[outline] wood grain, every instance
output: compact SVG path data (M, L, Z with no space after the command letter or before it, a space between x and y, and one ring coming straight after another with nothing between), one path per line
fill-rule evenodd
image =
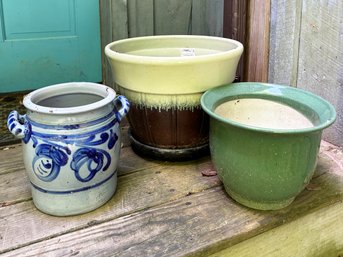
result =
M148 36L154 35L154 0L128 0L128 27L129 37Z
M271 10L270 33L270 44L268 81L272 83L296 86L297 82L300 34L302 14L302 1L296 0L283 0L281 1L271 1Z
M30 185L29 180L27 174L24 169L22 170L13 172L5 174L0 175L0 207L11 205L19 202L26 201L31 199Z
M100 26L101 42L101 46L102 52L101 50L102 66L102 82L107 85L111 86L111 78L107 68L109 64L107 61L105 54L103 50L108 43L112 42L112 33L110 23L111 25L111 15L110 11L111 7L111 2L108 0L101 0L99 1L100 13Z
M31 200L30 184L28 176L23 163L21 147L18 145L14 147L9 149L7 153L9 154L10 158L7 159L14 162L6 162L0 166L0 206L7 206L16 203ZM120 161L118 167L118 176L121 176L129 174L152 167L159 166L161 162L150 160L145 159L138 156L134 153L130 147L126 147L121 150ZM6 163L8 163L9 169L6 169ZM0 159L3 155L0 155Z
M129 34L128 33L128 13L127 0L100 0L101 34L101 42L102 50L109 43L121 39L127 38ZM112 76L112 72L108 60L103 53L103 83L111 87L115 87L114 81Z
M321 1L307 0L301 1L297 0L285 1L271 0L271 9L270 46L269 82L296 86L319 95L333 104L337 112L337 121L323 133L323 139L341 147L343 146L343 45L343 40L342 36L343 24L343 1Z
M192 9L191 30L191 34L196 35L202 35L219 36L219 37L223 36L223 14L224 0L192 0Z
M166 35L171 34L169 35L177 34L184 35L190 34L191 29L190 25L191 20L192 0L174 1L176 0L159 0L155 1L154 10L154 31L155 35Z
M254 1L248 1L247 28L247 36L245 52L244 81L259 82L267 82L268 78L269 52L269 31L270 23L269 25L270 13L270 0L256 0Z
M302 20L299 51L299 61L297 87L314 93L331 102L337 111L337 120L333 125L324 131L323 136L324 139L336 145L343 146L343 51L343 1L326 1L320 2L312 0L306 0L303 5L302 12Z
M21 170L23 166L22 161L22 155L21 144L14 144L16 145L12 145L1 147L0 150L0 175Z
M248 5L247 4L248 0L224 0L224 11L223 28L224 26L223 35L225 38L229 38L237 40L242 43L245 48L246 42L247 44L246 37L246 29L247 9ZM246 49L244 51L238 65L237 70L237 75L240 81L243 79L244 70L244 60L246 53Z
M0 253L16 247L23 246L35 242L40 241L99 223L101 223L148 208L177 199L220 185L220 183L217 177L203 177L200 171L210 163L208 158L198 162L190 162L172 165L167 163L152 167L140 167L140 171L119 176L117 191L115 195L108 203L96 210L87 214L70 217L55 217L44 214L38 211L33 205L31 201L28 201L0 208ZM5 188L0 190L4 192Z
M92 213L71 217L55 217L43 214L35 209L31 201L0 208L0 249L4 256L71 256L75 255L86 256L92 255L101 256L137 256L152 255L157 256L173 255L181 256L185 255L204 256L218 252L246 240L302 219L330 210L342 210L343 190L343 152L333 145L322 142L316 174L311 181L313 187L303 191L289 207L276 211L257 211L241 206L229 198L221 186L217 177L203 177L200 172L211 164L206 158L199 161L175 164L166 163L119 177L117 194L105 205ZM325 226L334 222L337 217L329 211L319 226ZM311 245L317 241L310 240Z
M339 202L328 207L300 218L288 224L284 225L238 244L230 248L210 256L211 257L231 257L252 256L256 257L275 256L294 256L298 257L319 256L342 256L343 252L343 229L339 229L343 227L343 203Z
M341 210L338 214L342 212L343 177L328 172L323 175L315 178L313 182L321 186L324 190L316 191L304 191L290 207L277 211L254 211L237 204L228 197L221 187L214 188L172 201L168 203L144 210L96 225L73 232L10 252L3 256L17 256L23 254L27 256L35 256L39 254L49 254L53 256L63 256L73 253L77 253L85 256L94 254L98 256L106 256L110 254L116 256L181 256L185 255L204 256L226 248L282 225L307 216L324 209L336 205L332 210ZM333 213L326 216L323 221L334 222L338 216ZM318 229L327 223L322 223L312 227ZM311 244L318 243L311 240Z

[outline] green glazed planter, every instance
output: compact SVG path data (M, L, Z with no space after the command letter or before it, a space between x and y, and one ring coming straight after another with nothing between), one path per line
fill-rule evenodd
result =
M323 99L311 93L292 87L260 83L236 83L212 89L203 94L201 101L202 108L210 115L210 144L211 156L219 177L223 183L228 194L239 203L255 209L268 210L279 209L288 206L309 182L314 172L323 129L329 126L335 121L336 113L332 105ZM215 113L215 109L221 104L231 100L236 100L250 98L269 100L291 107L307 118L314 125L306 128L286 128L272 128L249 125L225 118ZM251 110L258 108L252 106ZM268 113L273 111L269 108Z

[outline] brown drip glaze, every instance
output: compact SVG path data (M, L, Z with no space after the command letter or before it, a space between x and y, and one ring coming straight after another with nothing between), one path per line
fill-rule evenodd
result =
M209 125L209 116L203 112L200 106L196 106L191 110L179 110L176 108L172 108L168 110L161 110L153 108L149 108L131 103L130 110L128 117L131 129L131 133L134 138L144 144L159 148L176 149L190 148L204 145L208 143Z

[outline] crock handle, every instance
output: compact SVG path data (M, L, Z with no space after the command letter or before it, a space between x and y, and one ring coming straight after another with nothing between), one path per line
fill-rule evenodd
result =
M15 111L11 111L8 117L7 122L7 126L10 132L18 138L23 139L26 135L27 132L28 134L28 122L26 118L26 115L20 115L17 111L13 110Z
M115 106L117 106L117 112L115 114L118 121L119 122L121 121L123 117L127 114L130 108L130 104L126 97L119 95L114 101Z

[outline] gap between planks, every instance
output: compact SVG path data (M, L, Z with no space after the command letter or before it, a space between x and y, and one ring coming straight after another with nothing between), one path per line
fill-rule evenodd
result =
M134 174L130 174L118 177L118 188L116 194L108 203L96 210L87 214L71 217L66 217L60 218L47 215L36 210L31 201L24 203L0 208L0 226L10 234L1 236L2 246L0 244L0 252L3 252L39 241L43 241L50 238L96 224L102 223L122 216L129 215L135 212L148 209L154 206L196 193L221 184L217 177L203 177L199 171L209 163L208 159L196 163L192 162L181 165L160 165L143 170ZM47 235L44 230L33 233L38 227L49 228ZM67 228L63 228L64 222L68 218ZM11 228L9 224L16 224L18 227ZM38 223L36 224L31 222L34 220ZM7 238L13 236L14 238Z
M342 193L341 187L338 195L335 188L326 188L324 192L318 191L304 191L295 201L292 205L282 210L265 212L252 210L237 204L226 195L222 188L217 186L202 192L151 208L128 215L70 233L19 249L4 256L17 256L24 253L28 256L35 256L39 253L51 253L55 256L63 256L76 252L82 255L106 256L109 254L117 256L162 255L189 255L200 256L213 253L263 233L267 231L335 204L341 203ZM342 177L332 176L333 174L328 173L315 179L319 185L331 184L335 181L340 180L338 186L343 184Z
M0 190L4 190L0 196L0 208L6 206L24 201L27 201L31 199L30 185L28 176L24 166L22 153L20 144L13 147L7 147L6 152L0 152ZM118 177L130 174L161 165L161 162L151 160L147 160L139 157L134 154L130 147L124 147L122 150L118 167Z
M161 208L160 206L171 205L180 201L186 201L185 205L194 197L199 197L213 191L219 192L223 195L223 191L218 180L214 180L204 187L203 184L207 179L201 177L197 187L190 191L187 183L183 185L183 189L182 194L175 195L174 192L169 190L175 188L185 179L181 174L188 175L192 172L192 176L187 177L189 181L193 181L191 177L198 173L199 167L194 167L194 163L190 163L185 166L192 170L192 166L194 171L185 170L180 172L180 165L166 165L161 169L155 168L155 169L138 172L138 174L144 173L141 178L136 180L136 185L134 179L127 181L126 186L118 181L124 189L128 187L134 188L143 183L146 187L138 193L131 195L131 201L126 201L133 205L131 211L126 211L125 206L121 206L122 213L115 215L116 207L113 203L99 209L88 215L77 216L80 220L86 218L79 227L76 222L74 227L47 235L42 235L42 237L35 240L30 240L25 243L16 245L14 249L22 249L25 245L28 247L35 242L43 242L50 238L61 237L61 235L67 235L75 233L82 233L94 226L101 226L105 223L111 223L137 215L142 215L146 212ZM321 142L322 144L318 166L320 176L315 176L311 183L317 184L318 187L322 187L321 190L310 190L304 191L296 201L299 204L292 204L290 208L286 208L275 213L288 218L278 219L277 222L271 218L264 220L265 226L269 222L273 221L275 226L284 222L288 219L295 219L296 215L303 215L303 210L308 210L308 213L324 208L334 203L338 200L342 201L342 186L342 172L339 165L343 159L340 151L329 144ZM149 190L157 188L160 186L166 189L167 197L161 195L161 192L155 192L154 200L147 205L141 205L138 209L136 205L143 202L141 196L144 192L147 196L152 194ZM175 175L182 177L181 182L178 177L174 182L173 187L168 188L169 183L165 184L161 183L162 181L154 179L156 175L165 173L171 175L176 173L179 169L179 173ZM35 212L36 216L31 215L38 220L44 220L47 216L35 211L31 202L31 207L27 206L30 212ZM225 205L230 204L230 209L239 206L230 199L220 204ZM10 217L14 216L9 212L16 206L11 206L2 209ZM331 152L337 155L336 162L324 153ZM123 200L127 191L124 190L119 197ZM122 177L123 180L136 177L135 175ZM13 234L16 235L25 229L21 226L19 231ZM68 218L63 218L60 224L54 224L58 226L64 224L64 220ZM2 253L7 252L14 247L3 250ZM204 249L211 248L211 244L203 247ZM143 182L154 182L147 186ZM222 244L216 243L216 247L222 247ZM292 213L291 218L285 214ZM190 192L193 192L192 197L188 196ZM266 231L260 228L257 232ZM209 214L214 214L212 209ZM49 227L49 222L44 225ZM170 169L168 173L165 167ZM111 218L105 215L113 215ZM44 227L43 223L38 227ZM166 197L161 200L161 196ZM228 239L223 239L226 243ZM101 220L97 219L100 215ZM27 224L24 220L23 225ZM230 215L226 218L230 219ZM323 197L322 193L326 194ZM196 210L201 212L201 209ZM224 194L226 199L228 197ZM157 171L162 173L156 173Z

